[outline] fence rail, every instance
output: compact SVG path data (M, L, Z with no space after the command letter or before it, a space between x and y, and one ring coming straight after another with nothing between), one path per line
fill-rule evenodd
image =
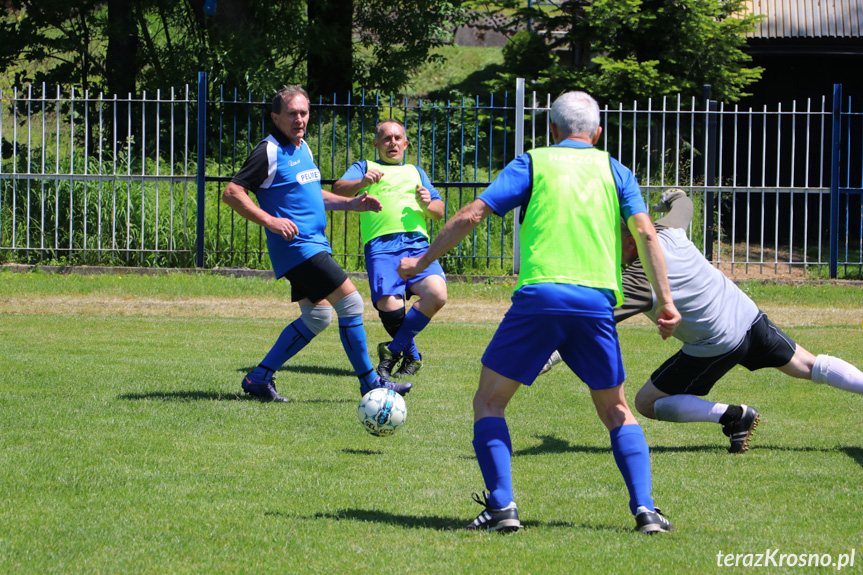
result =
M241 218L220 202L222 188L268 131L269 101L217 87L210 90L202 73L197 89L120 98L44 86L0 93L0 262L191 267L269 267L263 230ZM731 274L771 269L776 273L861 277L863 273L863 109L836 86L833 95L783 106L741 109L705 98L665 98L645 104L602 108L603 135L599 144L636 173L648 204L653 204L664 189L677 186L691 193L698 210L688 233L713 263ZM523 87L515 93L437 102L388 98L366 93L332 102L313 101L308 141L327 185L337 180L355 160L374 158L373 133L377 121L392 117L405 124L411 144L405 161L422 165L445 200L447 219L482 191L519 151L552 143L547 120L550 98L524 94ZM444 258L448 272L509 274L517 267L517 222L511 215L491 218ZM357 214L329 213L328 233L337 258L347 269L364 269Z

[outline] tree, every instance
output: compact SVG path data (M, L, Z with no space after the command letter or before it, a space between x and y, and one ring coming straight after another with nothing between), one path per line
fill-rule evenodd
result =
M16 75L15 84L71 85L122 97L143 90L168 89L195 82L197 71L207 71L212 82L258 95L269 94L285 83L305 83L311 92L326 97L347 93L355 86L392 93L405 85L411 72L426 61L440 59L430 51L450 40L455 27L467 19L460 0L287 0L272 2L264 0L7 0L10 11L0 25L5 40L0 47L0 63L39 62L39 66L22 67Z
M745 34L753 28L759 17L743 12L743 0L563 0L553 11L539 5L517 10L517 23L524 25L529 22L534 33L544 38L547 49L552 52L566 50L568 62L559 57L555 62L535 71L530 79L536 88L555 93L577 86L587 87L596 96L609 101L631 101L680 93L693 96L700 95L704 84L711 84L714 97L733 103L746 95L745 89L760 78L762 69L746 67L752 59L741 50L745 44ZM511 74L504 74L500 80L508 84L512 82Z
M353 47L357 57L354 64L354 83L367 89L394 93L407 84L411 73L425 63L445 60L442 56L432 53L433 49L451 42L456 27L467 22L470 15L460 0L364 0L357 4L355 11L355 29L359 37Z
M308 5L308 26L307 35L308 39L307 80L306 87L309 93L329 98L336 94L349 94L353 87L354 60L353 55L353 0L311 0Z

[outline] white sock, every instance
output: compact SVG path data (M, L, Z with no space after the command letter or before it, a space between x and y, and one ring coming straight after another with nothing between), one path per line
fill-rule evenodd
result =
M812 373L812 381L816 383L825 383L836 388L852 392L859 394L863 394L863 372L841 359L826 355L818 355L813 366Z
M664 397L654 402L654 412L658 420L673 422L709 422L718 423L720 418L728 408L727 404L711 402L692 395L683 394Z

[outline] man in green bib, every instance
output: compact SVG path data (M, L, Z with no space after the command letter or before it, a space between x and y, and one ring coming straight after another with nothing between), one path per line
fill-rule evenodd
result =
M385 378L411 376L422 368L422 358L413 339L447 302L446 278L437 260L421 274L408 280L398 277L397 268L402 257L413 257L425 252L429 245L429 235L425 218L440 220L444 214L444 203L425 172L418 166L404 163L405 151L409 144L404 126L395 120L386 120L378 124L374 141L378 157L377 161L363 160L355 162L332 187L333 193L347 197L365 192L381 201L382 208L380 212L361 215L360 222L372 302L379 313L382 323L393 341L378 344L379 363L376 370ZM404 302L415 295L420 299L406 312Z
M673 531L672 523L653 505L649 450L643 432L628 407L623 390L625 374L612 311L623 302L621 280L621 216L627 223L643 257L644 268L657 300L657 324L664 339L672 334L681 318L673 303L658 240L634 174L605 152L594 148L601 135L599 104L584 91L561 94L551 107L549 128L556 145L534 149L510 162L479 197L452 217L438 232L428 251L418 258L404 258L398 269L403 278L411 278L452 248L492 213L502 216L520 206L524 213L521 230L521 269L510 307L483 355L479 386L474 398L474 449L487 491L473 497L484 509L466 529L512 532L522 528L515 499L511 465L512 444L504 410L520 387L532 384L551 352L557 349L568 366L588 386L597 414L608 430L614 457L628 490L637 530L648 534ZM566 416L555 412L553 418Z

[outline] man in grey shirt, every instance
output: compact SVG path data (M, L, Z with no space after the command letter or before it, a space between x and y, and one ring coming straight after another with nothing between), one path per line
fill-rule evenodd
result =
M841 359L826 355L814 355L796 343L778 328L752 300L720 271L709 263L685 234L693 214L692 202L682 190L672 189L663 193L660 203L653 207L654 211L668 211L667 215L655 222L674 300L683 319L672 336L683 342L681 350L663 363L637 393L634 404L639 412L649 418L675 422L711 422L720 424L730 440L729 452L738 453L748 450L750 438L759 420L759 412L750 406L715 403L701 398L709 393L715 383L737 364L753 371L771 366L792 377L806 379L863 395L863 372ZM623 230L623 262L626 267L622 279L625 302L614 310L615 321L619 322L640 312L654 320L655 308L654 296L640 262L634 240ZM556 351L546 368L559 361Z

